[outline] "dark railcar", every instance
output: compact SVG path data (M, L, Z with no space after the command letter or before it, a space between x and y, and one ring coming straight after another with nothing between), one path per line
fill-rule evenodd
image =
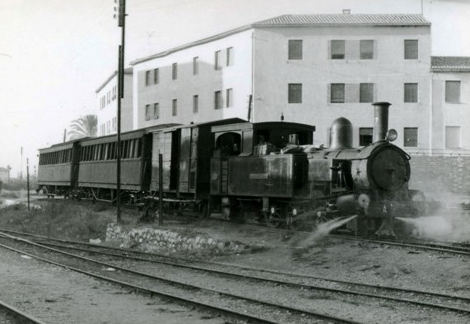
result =
M152 134L153 141L152 148L152 175L150 187L150 191L157 192L159 187L159 154L163 155L163 188L166 197L180 200L207 201L209 197L210 185L210 161L214 148L214 137L211 132L211 128L216 125L226 125L240 122L240 119L226 119L212 122L156 129L152 128L147 131Z
M80 157L80 173L78 179L78 187L94 197L99 198L113 199L115 196L115 191L117 187L117 135L107 136L85 140L81 142ZM150 180L150 172L151 144L150 139L147 135L145 130L138 130L121 134L121 189L136 192L149 190Z
M79 172L79 152L80 143L78 140L54 145L48 148L39 149L38 183L38 190L44 189L49 194L56 194L68 196L71 190L76 188Z

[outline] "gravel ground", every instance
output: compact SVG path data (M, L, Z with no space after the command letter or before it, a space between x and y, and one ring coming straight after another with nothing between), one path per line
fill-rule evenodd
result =
M133 323L137 324L160 323L176 324L187 323L221 324L227 322L220 318L215 318L209 314L204 313L155 298L149 298L131 293L125 290L70 271L22 256L16 253L0 249L0 299L17 308L30 314L47 323L68 324L78 324Z
M239 225L213 221L202 221L183 225L166 225L165 228L188 233L204 233L216 239L241 242L247 244L263 245L265 249L255 249L255 253L219 255L184 255L188 257L202 257L206 260L298 273L335 279L350 280L358 282L433 291L470 297L470 257L461 257L443 253L418 251L390 246L325 238L311 237L307 234L296 234L259 227ZM36 316L48 323L138 323L226 323L222 318L214 318L207 314L180 306L176 306L156 298L150 299L60 268L22 257L17 254L0 249L0 277L0 299ZM403 323L433 323L432 319L420 313ZM366 321L372 323L395 323L395 319L382 317L378 314ZM470 319L462 317L461 323L469 323Z

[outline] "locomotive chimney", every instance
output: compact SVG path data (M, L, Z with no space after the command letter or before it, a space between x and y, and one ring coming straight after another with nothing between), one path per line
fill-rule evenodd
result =
M371 104L374 106L374 118L373 139L373 143L385 139L388 129L388 125L389 107L391 104L387 102L376 102Z

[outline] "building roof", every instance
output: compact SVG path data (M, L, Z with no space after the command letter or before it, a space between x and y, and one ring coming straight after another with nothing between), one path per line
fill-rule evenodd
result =
M300 15L284 15L261 21L245 26L240 27L223 33L218 34L190 43L186 44L146 57L134 60L129 64L133 65L147 61L156 58L164 57L175 52L214 41L220 39L254 28L275 27L297 27L301 26L308 27L337 26L407 26L429 26L432 24L424 19L423 15L415 14L324 14L304 14Z
M258 22L253 24L254 27L283 27L290 26L294 27L301 26L429 26L432 24L419 14L304 14L300 15L284 15Z
M10 172L10 170L8 168L0 167L0 172Z
M96 93L97 93L103 89L118 73L118 71L114 71L111 76L108 77L105 82L103 82L95 92ZM131 74L133 73L133 69L131 68L127 68L125 69L124 70L124 74Z
M470 57L456 56L432 56L431 59L431 71L436 72L470 72Z

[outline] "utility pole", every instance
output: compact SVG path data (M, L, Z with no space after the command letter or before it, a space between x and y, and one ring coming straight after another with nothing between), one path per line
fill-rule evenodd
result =
M117 86L118 90L117 107L117 195L116 199L117 211L117 222L120 223L121 221L121 195L120 191L121 185L121 99L124 98L124 64L125 42L125 28L126 6L126 0L114 0L115 4L114 8L115 12L114 18L117 18L118 23L118 27L121 27L121 44L118 50L118 79ZM116 4L118 6L116 9Z
M27 159L27 200L28 210L30 210L30 187L29 170L29 159Z

